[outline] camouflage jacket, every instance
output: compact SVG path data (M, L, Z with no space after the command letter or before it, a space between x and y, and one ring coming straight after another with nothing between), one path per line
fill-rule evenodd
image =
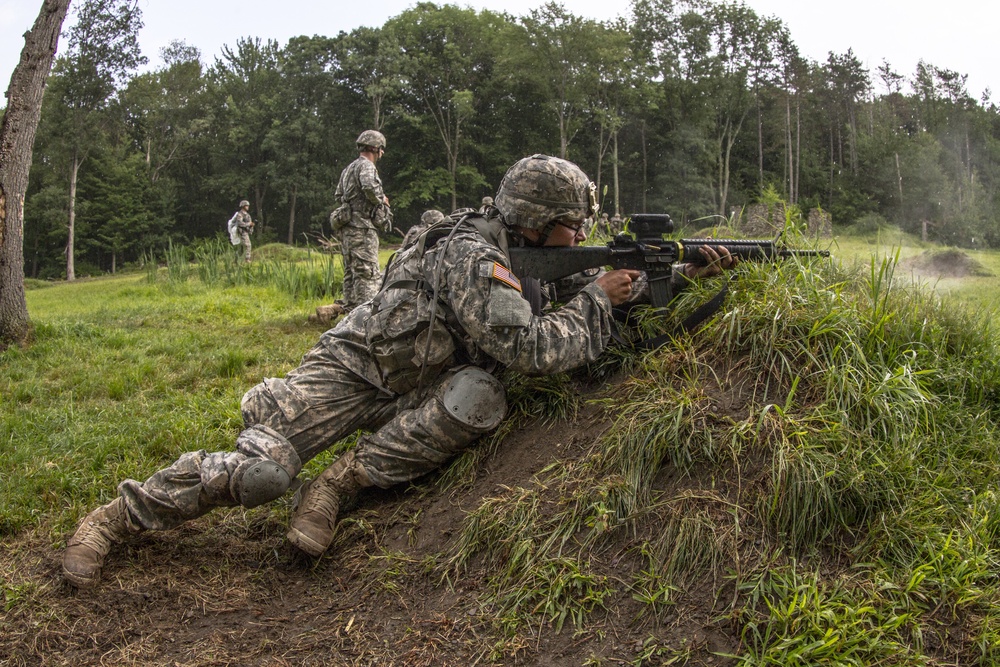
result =
M252 219L249 213L239 209L234 215L230 221L234 221L236 226L240 229L250 229L253 225Z
M404 330L413 323L403 323L405 311L427 321L436 275L439 279L437 317L451 341L424 345L429 336L410 335L404 347L416 362L425 362L428 350L436 371L469 363L490 369L500 365L530 375L556 374L596 360L605 349L612 329L611 301L601 287L590 283L559 309L534 316L517 277L509 273L509 260L495 241L488 240L470 224L461 224L450 240L440 239L425 249L422 242L401 251L387 269L384 287L374 299L356 308L333 329L325 333L322 340L351 370L387 391L386 369L373 352L379 347L372 339L374 323L382 321L384 329ZM392 320L393 308L414 294L419 294L424 305L408 309L400 308L398 320Z
M347 226L370 228L375 228L374 214L383 203L384 193L382 183L374 163L360 155L356 160L346 167L341 174L335 194L336 201L350 206L352 214L351 219Z

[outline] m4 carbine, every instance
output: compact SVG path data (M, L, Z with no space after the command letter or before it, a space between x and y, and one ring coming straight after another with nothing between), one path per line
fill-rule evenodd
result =
M630 217L628 227L630 233L619 233L608 245L575 247L510 247L511 271L520 278L532 277L544 283L594 268L632 269L644 271L647 275L652 306L665 307L672 298L670 284L674 265L692 263L704 266L707 262L698 249L705 246L717 249L723 246L733 255L744 261L773 261L795 256L829 256L829 251L789 249L776 240L749 239L745 240L700 238L673 240L664 240L663 236L673 232L673 224L668 214L635 214Z

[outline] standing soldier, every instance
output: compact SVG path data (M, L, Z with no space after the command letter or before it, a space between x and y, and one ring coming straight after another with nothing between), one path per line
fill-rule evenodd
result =
M478 212L483 215L487 215L489 213L489 209L494 205L494 201L492 197L488 196L484 196L481 201L481 206Z
M370 299L378 292L380 275L378 258L379 242L376 225L392 225L388 199L383 190L382 183L376 168L376 161L385 153L386 140L383 134L374 130L365 130L356 141L359 157L343 170L337 187L335 196L340 205L331 215L331 222L335 232L339 232L344 266L343 293L342 307L347 312Z
M254 228L254 224L248 211L250 204L248 200L241 200L239 204L239 208L227 224L231 239L235 240L237 237L244 248L244 259L248 264L251 260L251 244L250 235Z

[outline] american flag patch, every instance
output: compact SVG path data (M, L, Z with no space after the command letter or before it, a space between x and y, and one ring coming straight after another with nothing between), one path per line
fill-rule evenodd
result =
M499 263L493 262L492 277L497 280L506 284L520 292L522 291L521 282L505 267Z

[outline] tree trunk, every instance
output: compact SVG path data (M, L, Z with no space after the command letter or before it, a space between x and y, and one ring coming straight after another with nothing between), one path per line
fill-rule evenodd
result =
M25 44L19 61L13 72L7 92L7 106L0 129L0 351L10 345L26 343L30 328L24 290L23 229L23 202L27 187L34 139L40 116L45 83L56 51L61 27L71 0L44 0L34 26L25 35Z
M75 281L75 264L74 253L75 231L75 209L78 175L80 164L80 160L75 154L71 167L70 180L69 207L68 228L68 237L65 251L66 257L66 281Z
M757 118L758 140L758 190L762 191L764 187L764 157L763 134L763 125L762 112L759 93L756 97Z
M642 119L640 127L641 131L642 161L643 169L642 213L648 212L647 203L648 177L648 161L646 137L646 120Z
M289 246L294 245L294 235L296 210L297 192L297 186L293 185L291 189L290 198L290 211L289 220L288 237L287 242Z
M602 211L604 207L604 198L601 190L602 186L602 175L604 151L605 146L604 139L605 126L602 122L599 126L599 136L597 156L596 184L597 194L599 205Z
M790 109L790 95L786 95L786 138L787 153L788 193L789 203L795 203L794 158L794 150L792 142L791 116Z
M798 203L799 199L801 159L801 131L802 127L801 120L801 100L798 95L796 98L796 140L795 163L795 186L794 197L791 203Z
M614 193L615 213L620 216L622 213L620 205L619 165L618 129L613 130L613 154L612 165L613 171Z

